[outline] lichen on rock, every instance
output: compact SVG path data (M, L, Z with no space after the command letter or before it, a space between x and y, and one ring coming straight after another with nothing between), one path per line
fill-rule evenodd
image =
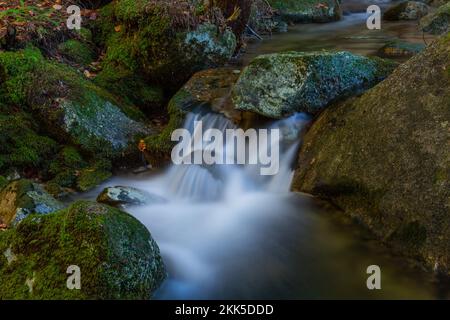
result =
M16 227L0 233L0 299L150 299L166 276L165 268L157 245L144 225L128 214L117 209L96 203L84 202L76 202L66 209L50 215L30 215ZM67 270L72 265L80 268L81 290L69 290L67 286L68 278ZM9 251L16 258L8 259L3 253ZM32 291L29 285L32 280Z

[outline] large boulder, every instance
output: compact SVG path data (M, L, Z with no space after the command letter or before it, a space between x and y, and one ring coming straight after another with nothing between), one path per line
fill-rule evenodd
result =
M238 110L254 112L270 118L282 118L296 112L306 112L315 114L321 111L331 102L349 95L356 94L373 86L390 74L396 64L377 58L369 58L345 52L329 52L323 51L310 53L298 52L289 52L259 56L243 71L233 90L233 100Z
M387 79L361 97L333 107L323 112L306 135L301 151L292 190L307 192L329 200L372 230L379 238L398 249L404 254L416 257L422 261L430 268L450 274L450 149L449 140L450 118L450 42L449 37L439 40L401 66Z
M29 48L16 52L0 52L0 78L5 79L0 85L0 93L5 100L9 100L10 104L29 105L28 110L41 125L41 129L45 129L52 138L62 143L69 141L87 152L100 156L111 158L121 157L126 151L134 146L137 136L141 136L151 133L151 129L142 123L144 116L139 110L132 105L121 103L119 99L112 94L95 85L74 69L65 65L45 59L38 49Z
M269 0L269 2L274 8L278 10L284 19L290 22L299 23L311 23L309 22L321 23L339 20L342 16L342 11L339 0L282 0Z
M46 192L43 187L29 180L17 180L6 185L0 192L0 224L3 224L7 226L15 225L22 221L25 217L33 213L38 214L48 214L59 210L63 208L63 205Z
M440 7L434 12L422 18L420 22L420 29L425 32L428 32L432 34L439 35L450 32L450 2Z
M389 21L404 20L417 20L424 16L428 14L429 9L427 5L421 2L415 1L407 1L395 4L386 11L383 16L384 19Z
M167 1L157 0L145 0L132 2L125 0L117 0L102 9L100 18L97 24L100 30L99 35L105 40L106 54L103 63L104 67L110 68L126 69L133 73L142 73L147 81L173 87L178 86L189 79L194 72L204 68L220 65L232 56L237 47L237 38L232 30L218 24L204 23L201 14L202 10L197 10L191 1L178 2L176 6Z
M99 204L87 202L76 202L66 209L50 215L32 215L21 222L17 227L0 233L0 299L150 299L154 291L160 286L166 275L165 269L157 245L144 225L128 214L117 209ZM76 276L75 270L79 271L81 288L70 290L67 285L77 283L70 276Z

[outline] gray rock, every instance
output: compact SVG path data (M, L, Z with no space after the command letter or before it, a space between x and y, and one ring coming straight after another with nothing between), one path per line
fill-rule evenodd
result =
M56 200L39 185L28 180L18 180L10 183L0 191L0 223L8 225L16 225L29 215L33 213L38 214L48 214L54 212L63 208L63 204Z
M97 198L98 202L107 204L115 206L124 205L141 205L148 204L163 203L167 201L163 198L146 192L135 188L122 186L117 186L115 187L111 187L105 188L102 192Z
M265 55L256 58L242 73L232 92L233 101L237 109L243 111L250 111L271 118L282 118L297 112L305 112L316 114L325 108L329 103L346 96L358 93L371 87L386 77L394 68L396 64L377 58L369 58L352 54L348 52L329 52L324 51L308 53L293 52Z
M273 7L279 11L284 20L295 23L321 23L339 20L342 16L342 11L339 0L293 0L289 1L269 0L269 2Z
M429 11L429 7L425 4L421 2L415 1L406 1L398 4L395 4L392 6L384 13L383 18L386 20L394 21L399 20L417 20L427 15Z
M372 230L378 237L404 254L415 257L426 263L430 270L437 269L450 275L450 147L449 143L450 117L450 38L442 38L395 70L391 76L361 97L330 108L323 112L307 133L301 151L293 185L293 190L306 192L327 199Z

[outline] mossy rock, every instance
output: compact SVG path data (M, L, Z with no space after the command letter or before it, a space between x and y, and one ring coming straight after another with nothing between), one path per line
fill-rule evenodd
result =
M17 169L21 172L28 169L46 171L50 160L54 157L57 152L58 144L52 139L40 133L40 129L37 123L33 120L32 116L23 112L15 113L12 110L8 115L0 113L0 172L3 173L13 168Z
M114 92L121 101L126 104L137 105L145 114L150 115L160 113L163 108L166 101L164 90L160 86L148 84L142 74L138 72L133 72L119 65L105 64L101 72L95 77L94 82L101 87L104 88L110 92Z
M233 102L238 110L253 112L271 118L282 118L297 112L305 112L316 114L321 111L334 101L342 98L361 93L379 82L388 76L397 65L393 62L376 58L370 58L357 55L347 52L333 52L321 51L319 52L292 52L264 55L256 57L242 73L233 90Z
M84 191L88 191L111 177L112 175L111 171L112 169L111 163L106 160L100 160L92 165L85 168L80 171L78 176L76 185L78 190Z
M309 23L313 22L320 23L335 21L341 19L342 15L342 9L338 0L269 0L268 2L281 13L283 19L289 22L300 23Z
M17 105L27 105L29 112L33 114L35 119L39 120L42 128L52 137L61 143L69 141L83 150L104 158L114 158L122 156L127 150L135 150L134 145L139 136L145 136L153 131L141 122L146 118L135 106L120 102L114 95L94 84L74 69L66 65L45 59L36 48L28 48L17 52L0 52L0 65L4 69L3 76L5 80L0 86L0 94L7 102Z
M387 9L383 16L384 20L392 21L403 20L417 20L427 15L429 11L429 9L427 5L421 2L415 1L405 1L400 3L392 5L391 7Z
M95 53L93 49L87 44L75 39L70 39L65 42L61 43L58 47L59 52L65 57L71 61L81 65L86 66L93 62L95 59Z
M201 24L193 31L190 25L177 24L177 17L185 16L187 12L173 12L184 8L168 7L172 4L162 1L142 0L138 1L124 0L118 0L103 8L97 26L98 31L106 41L99 41L104 43L107 49L104 61L104 68L119 69L128 69L131 73L142 72L150 83L156 83L171 87L177 87L189 79L194 72L204 68L220 65L234 54L237 44L236 36L228 29L221 31L217 26L210 24ZM190 12L193 18L195 21L195 12Z
M395 70L392 75L360 97L333 106L323 112L305 136L293 184L293 190L311 193L329 200L372 230L378 237L400 252L417 258L431 270L439 270L450 275L450 221L449 210L450 188L450 151L448 142L450 122L450 38L446 36L438 40Z
M157 245L146 228L132 216L117 209L96 203L84 202L76 202L66 209L50 215L31 215L14 228L0 234L0 299L149 299L165 278L166 274L163 262ZM76 266L80 269L81 290L67 288L69 275L67 271L70 266Z
M420 28L422 31L437 35L441 35L450 32L450 1L440 7L434 12L422 18L420 22Z
M16 225L27 216L33 213L40 214L46 214L57 211L63 208L63 205L51 196L39 185L28 180L18 180L10 183L3 188L0 193L0 223L8 225Z

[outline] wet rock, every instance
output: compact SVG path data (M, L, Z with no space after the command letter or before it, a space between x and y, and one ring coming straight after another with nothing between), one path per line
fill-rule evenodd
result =
M115 187L111 187L105 188L102 192L97 198L97 202L102 203L108 204L113 206L128 205L139 205L150 204L163 203L167 201L165 199L155 195L146 192L135 188L122 186L117 186Z
M237 41L236 37L232 31L226 30L221 33L216 25L209 23L206 23L199 25L195 31L189 32L185 35L184 45L187 49L186 53L189 57L190 60L201 59L204 66L215 66L220 65L228 61L233 55L237 47Z
M166 272L158 247L145 226L130 215L117 209L102 204L87 202L76 202L67 209L46 215L33 215L25 219L16 227L0 233L0 284L0 299L136 299L149 299L165 278ZM75 277L77 268L80 272L81 290L68 290L67 283L73 284L69 277Z
M322 113L306 135L299 159L292 190L307 192L329 200L372 230L378 237L404 254L415 257L424 262L431 271L436 264L450 275L450 175L449 159L450 99L450 41L448 37L437 41L396 69L391 76L359 98L331 107Z
M47 214L54 212L63 208L63 205L46 192L41 186L28 180L18 180L10 183L0 191L0 224L15 225L22 221L24 218L33 213L40 214Z
M284 20L295 23L309 23L313 22L317 23L321 23L339 20L342 16L342 12L340 2L337 0L295 0L289 1L273 0L269 0L269 3L280 12Z
M425 45L418 43L411 43L399 40L395 40L388 43L379 50L379 56L386 58L391 57L389 58L394 58L411 57L419 53L425 49Z
M394 5L387 9L383 16L384 19L389 21L404 20L417 20L424 16L428 14L429 9L427 5L421 2L415 1L406 1L398 4L394 4Z
M232 97L237 110L253 112L271 118L282 118L296 112L306 112L315 114L323 110L327 105L336 100L350 95L359 93L373 86L386 77L394 68L396 64L377 58L369 58L352 54L348 52L328 52L324 51L307 53L299 52L292 52L264 55L257 58L243 71L233 90Z
M422 18L420 22L420 28L422 31L437 35L446 34L444 33L450 32L450 2L446 3L448 4L443 5L437 9L434 13L430 13L430 14Z

